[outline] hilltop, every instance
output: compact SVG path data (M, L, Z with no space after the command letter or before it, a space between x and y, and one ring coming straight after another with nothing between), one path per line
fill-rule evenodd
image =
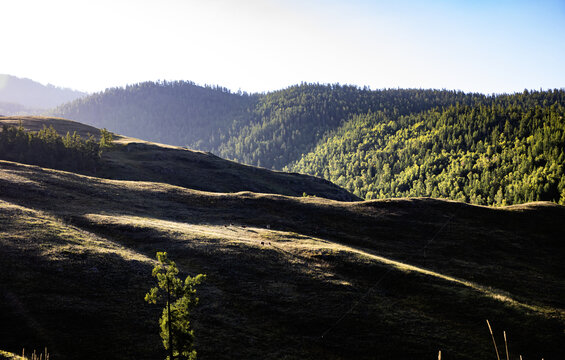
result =
M127 180L162 182L205 191L228 192L251 191L261 193L271 193L296 196L308 195L348 201L360 200L358 198L326 180L304 175L269 170L253 166L244 165L231 161L225 160L206 152L190 150L185 148L149 142L120 135L116 135L114 147L104 152L95 168L80 169L81 173L105 178ZM77 122L59 118L31 117L0 117L0 125L22 126L29 131L38 131L45 127L52 127L61 135L76 133L86 139L91 135L99 136L100 132L97 128ZM17 160L17 157L9 157L8 160Z
M0 260L5 270L0 273L0 332L5 350L20 354L22 347L41 349L46 345L54 359L156 359L161 353L156 321L161 311L144 303L143 296L152 283L151 272L155 251L168 251L184 274L207 273L208 279L199 291L201 305L194 315L199 359L375 359L436 358L438 350L450 358L471 359L493 357L492 343L484 319L490 319L500 343L502 329L507 331L511 354L521 354L526 358L558 359L564 352L565 298L562 226L565 208L551 203L536 203L495 209L442 200L422 198L350 202L254 193L209 193L162 183L104 179L0 160Z

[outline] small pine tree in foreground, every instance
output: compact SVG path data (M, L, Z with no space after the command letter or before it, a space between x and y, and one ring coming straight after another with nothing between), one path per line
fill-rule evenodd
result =
M167 360L183 359L181 360L196 360L196 352L193 345L194 341L194 333L190 325L189 317L191 312L198 302L195 287L205 279L205 275L199 274L194 277L189 276L183 281L177 277L179 272L175 262L167 258L167 252L158 252L157 255L158 264L153 268L152 275L157 279L157 286L150 289L145 297L145 301L155 304L158 302L165 304L159 323L161 328L160 334L165 348L168 352Z

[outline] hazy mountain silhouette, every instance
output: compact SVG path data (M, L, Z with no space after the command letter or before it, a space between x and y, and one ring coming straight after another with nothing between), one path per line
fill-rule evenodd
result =
M48 109L73 100L88 94L67 88L58 87L51 85L44 85L26 78L20 78L10 75L0 74L0 109L4 115L9 115L15 113L31 113L36 112L40 109Z

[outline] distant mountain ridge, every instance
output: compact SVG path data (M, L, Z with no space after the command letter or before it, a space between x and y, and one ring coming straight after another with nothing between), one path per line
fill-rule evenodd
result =
M18 103L6 102L0 101L0 115L4 116L25 115L33 115L38 114L43 110L34 108L30 108Z
M36 114L42 110L51 108L87 95L86 93L66 88L57 87L52 85L43 85L30 79L4 74L0 74L0 114L7 115Z
M309 152L328 132L338 128L352 115L378 111L388 111L404 114L422 111L439 106L447 106L454 103L471 104L486 97L481 94L467 94L455 91L403 89L373 90L346 85L332 84L303 84L264 94L233 93L223 87L199 86L189 81L159 82L146 82L119 88L113 88L63 105L53 110L50 115L76 120L96 127L153 141L213 152L221 157L245 163L279 170L291 162L299 160L302 154Z
M111 88L61 106L51 111L50 115L63 117L101 128L106 128L113 132L151 141L209 151L216 148L228 138L239 132L239 128L249 122L248 114L258 101L258 95L236 94L224 88L218 87L201 87L191 82L183 81L168 82L149 82L131 85L121 88Z

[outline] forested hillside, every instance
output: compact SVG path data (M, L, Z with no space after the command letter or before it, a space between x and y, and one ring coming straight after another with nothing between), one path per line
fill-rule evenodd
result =
M181 146L188 146L194 149L211 150L216 148L243 125L248 122L248 114L258 99L256 95L235 94L222 87L200 87L191 82L177 81L173 82L147 82L120 88L114 88L75 101L56 108L51 113L101 128L107 128L113 132L152 141Z
M53 115L76 120L93 126L107 128L111 131L148 140L209 151L226 158L253 165L279 169L296 160L309 151L330 131L337 128L353 115L373 111L383 111L395 114L406 114L455 103L470 104L485 97L479 94L465 94L461 92L432 90L373 90L351 86L310 84L296 85L283 90L264 94L233 93L222 87L201 87L191 82L171 81L142 83L121 88L113 88L53 109Z
M221 87L202 87L190 82L151 82L113 89L76 101L56 109L55 114L121 133L149 140L213 152L221 157L268 168L289 170L323 177L365 198L381 198L401 196L430 196L462 200L477 204L509 204L535 200L563 201L565 184L563 177L563 108L565 103L563 90L526 92L519 94L490 96L442 90L400 89L377 90L341 85L303 84L264 94L233 93Z
M565 177L564 173L565 155L565 92L561 90L508 95L491 98L473 105L456 104L407 115L389 112L380 112L357 115L318 144L314 150L295 163L288 166L289 170L322 176L366 199L413 196L428 196L453 199L479 204L500 205L542 200L565 203Z
M261 96L248 125L242 128L237 135L229 137L217 150L220 156L251 164L279 169L296 160L300 159L301 155L311 150L314 146L327 132L337 128L353 115L370 111L384 111L396 114L406 114L457 102L470 103L483 95L467 95L460 92L429 90L382 90L374 91L351 86L308 84L304 84Z

